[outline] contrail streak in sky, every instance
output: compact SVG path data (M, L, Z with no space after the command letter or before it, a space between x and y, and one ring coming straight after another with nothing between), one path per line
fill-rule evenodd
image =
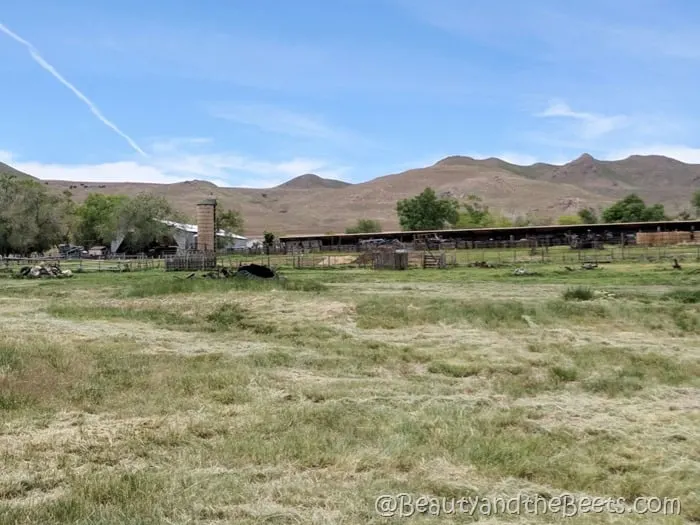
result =
M138 145L133 139L123 132L113 123L104 116L100 111L88 98L69 82L51 65L43 58L32 44L15 33L0 22L0 31L27 48L33 60L39 64L42 68L48 72L66 87L73 92L73 94L86 104L92 113L103 123L127 141L132 148L144 157L149 157Z

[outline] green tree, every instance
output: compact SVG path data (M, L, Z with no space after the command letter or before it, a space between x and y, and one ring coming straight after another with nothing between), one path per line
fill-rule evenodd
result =
M75 209L75 214L77 219L75 227L75 241L87 247L91 245L109 245L117 236L123 210L129 200L127 196L121 195L108 195L97 193L90 193L82 204Z
M369 219L359 219L355 226L350 227L346 228L346 233L350 234L361 233L373 233L382 231L381 225L378 221Z
M490 227L492 222L492 216L487 206L484 205L481 198L475 195L469 195L466 202L464 202L458 212L459 216L455 226L457 228L473 228Z
M42 185L32 179L5 174L0 176L0 254L6 255L14 253L22 255L27 255L33 252L42 252L65 240L66 234L65 226L67 209L64 201L65 197L48 192Z
M176 215L167 200L163 197L148 193L140 193L136 197L126 200L118 210L117 231L127 233L124 243L124 248L129 252L144 252L154 244L167 238L169 234L169 227L160 221L167 219L171 219Z
M700 217L700 190L697 190L693 195L691 200L691 204L692 206L695 210L696 216Z
M483 202L481 198L475 195L469 195L466 202L462 203L459 213L459 218L454 228L488 228L509 227L513 227L513 221L499 213L491 211Z
M241 235L244 228L244 221L242 215L236 210L230 209L220 213L217 210L216 217L216 231L222 230L226 232ZM218 249L224 249L227 243L226 239L221 237L217 237L216 242Z
M456 224L459 218L458 203L455 199L438 198L434 190L428 187L420 194L412 198L402 200L397 203L396 209L400 224L403 229L411 231L441 229L445 228L446 224L452 226Z
M583 224L583 221L580 215L564 215L559 217L557 221L559 225L574 225Z
M242 215L236 210L230 209L220 213L217 210L216 219L216 230L223 230L230 233L242 234L244 227L244 221Z
M623 222L646 222L667 220L663 205L657 204L647 207L643 200L635 194L631 194L603 211L602 217L604 222L608 223Z
M71 192L65 189L60 198L60 206L61 214L64 218L62 222L62 236L65 241L69 242L74 240L78 223L77 213L76 215L77 205L73 200L73 196Z
M274 234L270 232L265 231L263 236L264 240L264 245L266 252L268 256L270 252L270 249L274 244L276 238Z
M581 223L586 224L594 224L598 223L598 218L596 212L591 208L585 208L578 211L578 216L581 220Z

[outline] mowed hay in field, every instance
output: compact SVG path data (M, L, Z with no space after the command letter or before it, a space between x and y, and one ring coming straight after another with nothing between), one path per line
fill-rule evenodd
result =
M484 508L428 515L399 518L390 521L411 523L622 524L687 524L700 522L700 461L696 443L700 419L700 274L688 265L678 272L653 266L609 265L604 272L562 273L557 266L543 267L528 281L494 268L400 272L309 270L287 273L287 281L180 279L170 273L83 275L67 280L4 280L0 292L0 524L179 525L269 524L356 525L387 523L374 506L380 495L430 496L446 502L468 498L476 502L527 495L547 500L567 493L590 498L655 498L673 514L680 500L681 515L593 512L565 519L560 512L483 515ZM576 286L604 293L566 294Z
M636 244L642 246L668 246L677 245L683 243L688 243L692 241L693 235L691 232L677 231L671 232L638 232L636 235Z

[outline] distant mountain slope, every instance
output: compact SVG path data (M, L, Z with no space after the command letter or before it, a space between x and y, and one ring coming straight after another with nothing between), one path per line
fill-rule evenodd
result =
M332 179L323 178L314 174L305 174L294 178L276 187L278 189L301 189L305 190L323 188L340 188L352 185L351 184L343 181Z
M0 175L13 175L17 177L26 178L35 178L30 175L16 169L4 163L0 162Z
M550 217L573 213L584 207L606 206L625 195L634 191L650 203L662 202L671 214L688 207L691 193L700 188L700 165L686 164L670 158L655 156L634 156L618 161L601 161L585 154L562 166L540 163L529 166L520 166L495 158L479 160L461 156L447 157L428 167L383 176L363 183L353 184L327 179L311 174L302 175L276 187L267 189L223 188L205 181L189 181L173 184L97 183L50 181L48 186L57 190L71 190L76 201L81 201L91 192L134 195L144 190L165 196L179 211L194 218L196 203L203 198L215 197L223 209L232 208L240 210L246 220L246 235L260 235L266 230L281 234L341 232L361 218L377 219L385 229L397 229L396 202L401 199L414 196L430 185L441 194L463 199L472 193L480 196L488 206L510 216L530 213ZM0 169L13 170L8 166L0 165Z

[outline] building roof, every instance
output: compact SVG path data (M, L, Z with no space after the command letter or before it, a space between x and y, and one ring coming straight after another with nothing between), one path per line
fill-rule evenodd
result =
M598 230L606 228L613 230L628 229L633 230L674 228L672 229L687 228L694 229L700 226L700 220L679 220L674 221L667 221L620 223L579 224L573 225L520 226L458 229L423 230L390 231L367 233L350 233L282 235L278 239L283 242L309 240L338 239L365 239L389 237L421 235L438 235L447 234L451 236L456 236L461 234L484 233L511 233L546 232L558 232L590 230Z
M196 225L180 223L174 221L166 220L160 220L160 222L167 225L183 231L196 234L198 231L198 226ZM247 240L247 238L233 233L227 232L223 230L219 230L216 234L218 237L222 237L235 239L242 240Z

